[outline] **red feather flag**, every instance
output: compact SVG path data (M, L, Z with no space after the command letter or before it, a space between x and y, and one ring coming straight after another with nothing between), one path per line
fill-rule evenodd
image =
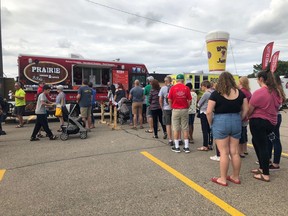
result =
M274 53L271 59L270 70L273 74L275 71L276 71L278 63L278 59L279 57L280 51L278 51Z
M267 67L269 63L272 53L274 42L270 42L269 45L268 43L264 49L262 57L262 70L265 70Z

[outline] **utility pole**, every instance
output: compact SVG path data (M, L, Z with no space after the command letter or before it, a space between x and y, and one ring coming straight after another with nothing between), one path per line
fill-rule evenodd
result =
M2 24L1 26L2 20L2 9L1 0L0 1L0 95L3 96L4 92L4 87L5 89L4 85L3 70L3 64L2 49Z

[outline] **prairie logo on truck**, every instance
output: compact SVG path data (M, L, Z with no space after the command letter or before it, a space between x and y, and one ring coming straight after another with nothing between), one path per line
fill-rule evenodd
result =
M68 75L68 71L61 65L56 63L45 61L41 61L37 63L32 63L26 66L24 70L24 74L26 78L33 82L38 84L40 81L44 81L47 84L55 84L63 82L67 77Z

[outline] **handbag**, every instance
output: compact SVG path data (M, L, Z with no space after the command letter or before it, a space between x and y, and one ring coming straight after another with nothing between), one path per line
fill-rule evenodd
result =
M62 117L62 108L60 107L56 107L55 114L56 117Z
M63 116L62 111L62 106L64 106L64 100L62 97L61 102L60 106L59 103L56 107L55 112L55 116L58 117L62 117Z

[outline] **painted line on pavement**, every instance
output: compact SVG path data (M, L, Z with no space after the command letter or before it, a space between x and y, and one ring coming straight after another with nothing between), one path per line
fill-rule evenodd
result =
M222 200L216 196L194 182L182 174L163 162L147 152L141 152L143 155L155 163L174 176L203 196L218 206L231 215L237 215L235 216L245 215L239 211Z
M6 171L7 170L0 170L0 182L2 180Z
M288 159L288 154L287 153L283 153L282 151L281 156L283 157L287 157ZM252 144L248 144L246 145L250 147L250 148L254 148ZM273 152L274 152L274 151L273 150Z

